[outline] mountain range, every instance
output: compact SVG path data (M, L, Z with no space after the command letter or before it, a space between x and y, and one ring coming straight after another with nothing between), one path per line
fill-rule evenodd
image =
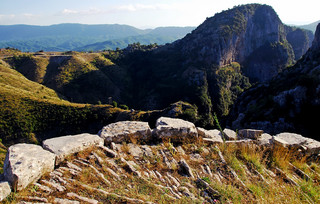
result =
M48 51L66 51L70 50L87 51L93 51L109 49L124 48L129 44L139 42L142 44L148 44L153 43L164 44L172 42L183 37L194 29L194 27L161 27L153 29L147 29L143 30L128 25L108 24L103 25L67 24L57 24L59 25L43 26L21 25L12 25L0 26L0 31L1 35L0 40L0 47L13 47L25 52L29 51L34 52L41 50Z
M300 67L315 66L318 58L309 53L315 53L318 37L314 38L312 31L284 25L271 6L256 4L249 4L232 8L207 19L199 26L180 40L165 45L133 43L124 49L110 50L98 53L54 52L22 53L14 49L1 49L1 95L5 100L1 101L0 135L8 141L21 138L42 139L51 135L87 132L95 133L97 126L111 121L129 119L150 121L157 115L166 114L187 119L202 127L211 127L215 125L214 119L217 115L223 121L238 120L240 125L248 125L244 123L272 120L271 116L279 116L283 113L296 118L295 112L290 111L296 103L289 98L295 96L295 85L311 82L304 87L309 90L316 84L305 75ZM276 109L271 110L269 100L278 101L281 107L285 100L294 103L286 107L288 112L281 112ZM166 28L153 31L159 33L167 33ZM255 90L259 90L259 97L251 94ZM256 89L260 86L267 86L269 90ZM248 120L240 121L242 113ZM8 76L12 76L13 80L7 80ZM122 103L121 109L115 107ZM271 91L270 97L264 97ZM310 133L307 137L316 137ZM306 99L310 92L306 91ZM288 83L288 78L294 82ZM113 105L99 105L108 103Z

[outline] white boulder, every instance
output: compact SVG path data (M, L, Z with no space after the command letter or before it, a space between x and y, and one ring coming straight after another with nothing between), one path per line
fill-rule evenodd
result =
M130 142L148 141L152 139L152 133L150 128L147 122L131 121L120 121L122 122L118 122L110 124L102 128L98 133L100 137L104 139L105 143L109 143L113 142L115 143Z
M50 172L54 170L55 156L54 154L48 151L44 150L41 146L30 144L17 144L9 147L5 160L4 165L4 179L9 182L13 189L18 191L24 189L27 185L36 181L45 173Z
M235 140L239 139L237 137L237 133L235 131L225 128L223 131L225 139L228 140Z
M180 119L164 117L160 117L156 122L156 127L154 131L157 138L160 139L171 139L171 141L181 142L187 140L193 140L197 138L198 134L197 129L193 123Z
M0 201L4 200L11 192L11 190L10 186L8 182L0 182Z
M84 134L65 136L48 139L44 141L43 142L43 148L55 154L56 156L56 160L55 164L57 165L64 160L65 157L72 154L82 151L90 147L95 146L102 146L104 142L102 138L101 138L97 135L87 134L89 133L84 133Z
M275 144L278 144L287 147L296 148L300 148L305 149L307 153L314 154L319 154L320 150L320 142L309 138L304 137L301 135L293 133L281 133L275 136L274 135L274 140Z

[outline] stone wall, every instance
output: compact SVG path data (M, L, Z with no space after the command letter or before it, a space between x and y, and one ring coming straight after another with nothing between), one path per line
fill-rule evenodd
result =
M95 146L105 149L107 154L112 157L115 157L115 153L104 146L113 146L115 150L118 144L126 143L145 144L138 149L148 152L151 143L158 143L164 140L176 143L190 143L200 139L208 145L222 143L252 143L265 146L280 145L284 147L296 149L304 154L313 155L318 156L320 149L320 142L292 133L283 133L272 136L260 130L244 129L237 132L229 129L220 130L207 130L197 127L192 123L179 119L162 117L157 120L155 129L151 130L147 122L126 121L110 124L102 128L98 135L86 134L88 133L70 136L57 137L43 141L42 147L34 144L16 144L9 147L4 165L4 173L0 178L4 181L0 181L0 201L4 199L13 191L20 191L30 184L37 182L41 176L47 173L53 172L66 157L73 154L84 150L90 147ZM189 171L185 161L182 160L178 163L187 175L193 176L191 171ZM127 168L138 175L140 175L128 161ZM128 152L132 151L132 155L138 154L133 147Z

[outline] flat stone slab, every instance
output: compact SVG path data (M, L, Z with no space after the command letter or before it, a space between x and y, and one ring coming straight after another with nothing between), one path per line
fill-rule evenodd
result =
M8 182L0 182L0 201L4 200L11 192L11 188Z
M159 139L171 139L172 141L179 142L183 142L187 139L193 140L197 138L198 138L198 132L194 124L190 122L180 119L173 118L161 117L156 122L156 128L154 129L156 137Z
M152 139L152 133L150 128L147 122L131 121L120 121L122 122L118 122L110 124L102 128L98 133L100 137L104 139L105 143L109 143L113 142L116 143L128 142L132 142L132 140L137 140L134 142L144 141L148 141Z
M55 159L55 155L50 152L45 150L40 146L32 144L15 144L17 145L10 146L7 153L4 164L4 176L5 180L9 182L13 189L15 189L18 191L24 189L28 185L38 180L44 173L50 172L54 170Z
M43 141L43 148L55 154L56 156L56 160L55 164L57 165L64 160L65 157L72 154L82 151L90 147L95 146L103 146L104 142L102 138L101 138L97 135L87 134L89 133L85 133L83 134L66 136L58 137L50 139Z
M262 135L264 131L263 130L247 129L242 129L238 131L238 133L241 138L252 139L257 139Z
M202 138L206 138L214 140L218 142L223 142L222 137L222 135L220 131L216 129L210 130L205 130L207 129L197 127L198 135L204 137Z
M225 139L228 140L236 140L238 139L237 134L235 131L225 128L223 131Z
M307 153L314 154L318 154L320 151L320 142L309 138L304 137L301 135L293 133L281 133L275 136L274 137L274 142L277 144L279 144L285 147L297 148L301 148L306 150Z
M274 141L273 136L269 135L271 134L263 133L257 140L257 144L260 145L267 146L272 145Z

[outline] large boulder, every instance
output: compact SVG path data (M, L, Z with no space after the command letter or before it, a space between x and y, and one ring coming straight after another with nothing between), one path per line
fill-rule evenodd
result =
M18 191L24 189L27 185L36 181L45 173L50 172L54 170L55 159L55 155L52 153L43 149L41 146L30 144L17 144L9 147L5 160L4 165L4 179L9 182L13 189Z
M314 154L318 154L320 151L320 142L317 141L309 138L306 138L301 135L293 133L281 133L275 136L274 135L274 140L275 144L278 144L286 147L295 148L301 148L305 150L306 150L307 153Z
M223 135L226 140L236 140L238 139L237 134L236 132L230 129L225 128L223 131L223 134L225 135Z
M11 192L11 190L10 186L8 182L1 182L0 180L0 201L1 201L7 197Z
M161 117L156 122L156 127L154 130L155 136L156 134L157 139L170 139L171 141L178 142L186 141L191 140L191 141L197 138L198 138L198 134L197 129L193 123L180 119L173 118Z
M104 139L105 143L108 143L115 142L113 143L131 142L150 141L152 137L152 133L150 128L147 122L129 121L120 121L122 122L118 122L110 124L102 128L98 133L100 137Z
M206 143L210 144L223 143L222 135L220 131L216 129L212 130L206 130L203 128L201 128L197 127L198 135L202 137L203 137L203 141Z
M79 152L93 146L102 146L104 143L103 139L98 136L99 135L94 135L86 133L83 134L66 136L58 137L50 139L43 141L43 148L55 154L56 156L56 165L63 161L66 156Z

